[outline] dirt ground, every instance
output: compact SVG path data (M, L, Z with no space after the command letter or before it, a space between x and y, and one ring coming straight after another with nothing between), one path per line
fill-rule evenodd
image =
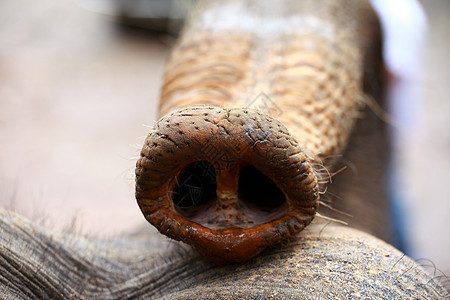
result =
M104 237L124 233L145 222L134 199L134 164L145 136L156 117L159 90L164 63L172 39L162 34L150 34L144 31L120 29L104 7L96 7L105 1L76 0L70 1L47 0L7 0L0 3L0 204L16 211L48 227ZM410 253L416 258L427 258L450 275L450 182L449 177L450 165L450 61L447 56L450 51L450 2L445 0L422 0L428 20L428 33L418 75L405 79L411 94L404 95L398 118L406 118L401 133L396 133L396 159L393 180L400 205L406 213L401 223L406 229Z

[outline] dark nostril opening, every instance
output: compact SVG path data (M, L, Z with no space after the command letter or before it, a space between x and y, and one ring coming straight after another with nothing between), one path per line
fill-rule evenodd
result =
M185 217L193 217L198 212L199 208L205 205L210 206L212 202L216 199L216 176L214 168L211 163L204 161L197 161L190 164L185 168L175 177L171 190L171 199L177 211Z
M286 201L284 193L277 187L273 181L258 170L252 166L245 166L240 170L239 187L239 199L246 204L258 209L263 212L272 213L279 208L285 205Z

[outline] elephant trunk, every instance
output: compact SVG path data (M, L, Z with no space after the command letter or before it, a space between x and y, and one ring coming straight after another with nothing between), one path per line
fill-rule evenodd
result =
M145 218L163 234L191 245L202 255L217 263L240 262L252 258L268 246L273 245L299 232L313 220L319 205L319 183L326 183L325 175L333 166L331 158L341 154L346 144L355 121L362 107L364 66L370 44L379 29L375 15L366 1L341 1L340 6L334 1L286 1L282 3L266 1L211 1L200 3L188 22L168 62L161 94L160 119L146 139L136 170L136 198Z

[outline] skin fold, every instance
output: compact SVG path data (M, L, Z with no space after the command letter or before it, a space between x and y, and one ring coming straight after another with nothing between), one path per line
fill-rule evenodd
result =
M0 209L0 298L87 299L187 299L198 298L253 299L292 298L347 299L351 298L440 299L448 295L444 288L412 260L384 241L395 241L389 223L388 203L384 187L387 145L384 124L365 106L368 101L382 100L381 37L376 16L366 1L329 0L311 1L284 1L275 7L264 1L203 2L191 16L168 62L161 93L160 118L148 136L136 168L136 198L145 218L161 232L182 243L169 240L149 226L125 237L101 240L52 231L4 209ZM345 226L314 217L317 212L344 220L347 216L335 215L319 201L353 215ZM200 185L207 196L197 207L182 197ZM271 196L261 204L263 187L279 201L271 202ZM191 181L187 175L197 175L202 181ZM206 151L205 145L212 145L215 151ZM192 170L200 166L206 167L202 172ZM338 173L344 164L348 170Z

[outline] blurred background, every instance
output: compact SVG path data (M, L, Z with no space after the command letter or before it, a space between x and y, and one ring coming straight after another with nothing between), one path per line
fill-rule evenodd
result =
M0 4L0 205L24 215L46 227L102 237L122 234L146 223L139 210L134 197L134 165L145 137L156 118L159 91L165 60L186 12L192 1L46 0L2 0ZM395 207L399 211L398 224L404 231L407 253L425 265L431 262L446 274L450 274L450 139L450 18L450 0L421 0L423 11L414 0L395 1L404 7L391 7L386 0L373 0L386 21L388 68L393 77L390 92L390 110L399 125L392 129L394 150L391 175L391 188Z

